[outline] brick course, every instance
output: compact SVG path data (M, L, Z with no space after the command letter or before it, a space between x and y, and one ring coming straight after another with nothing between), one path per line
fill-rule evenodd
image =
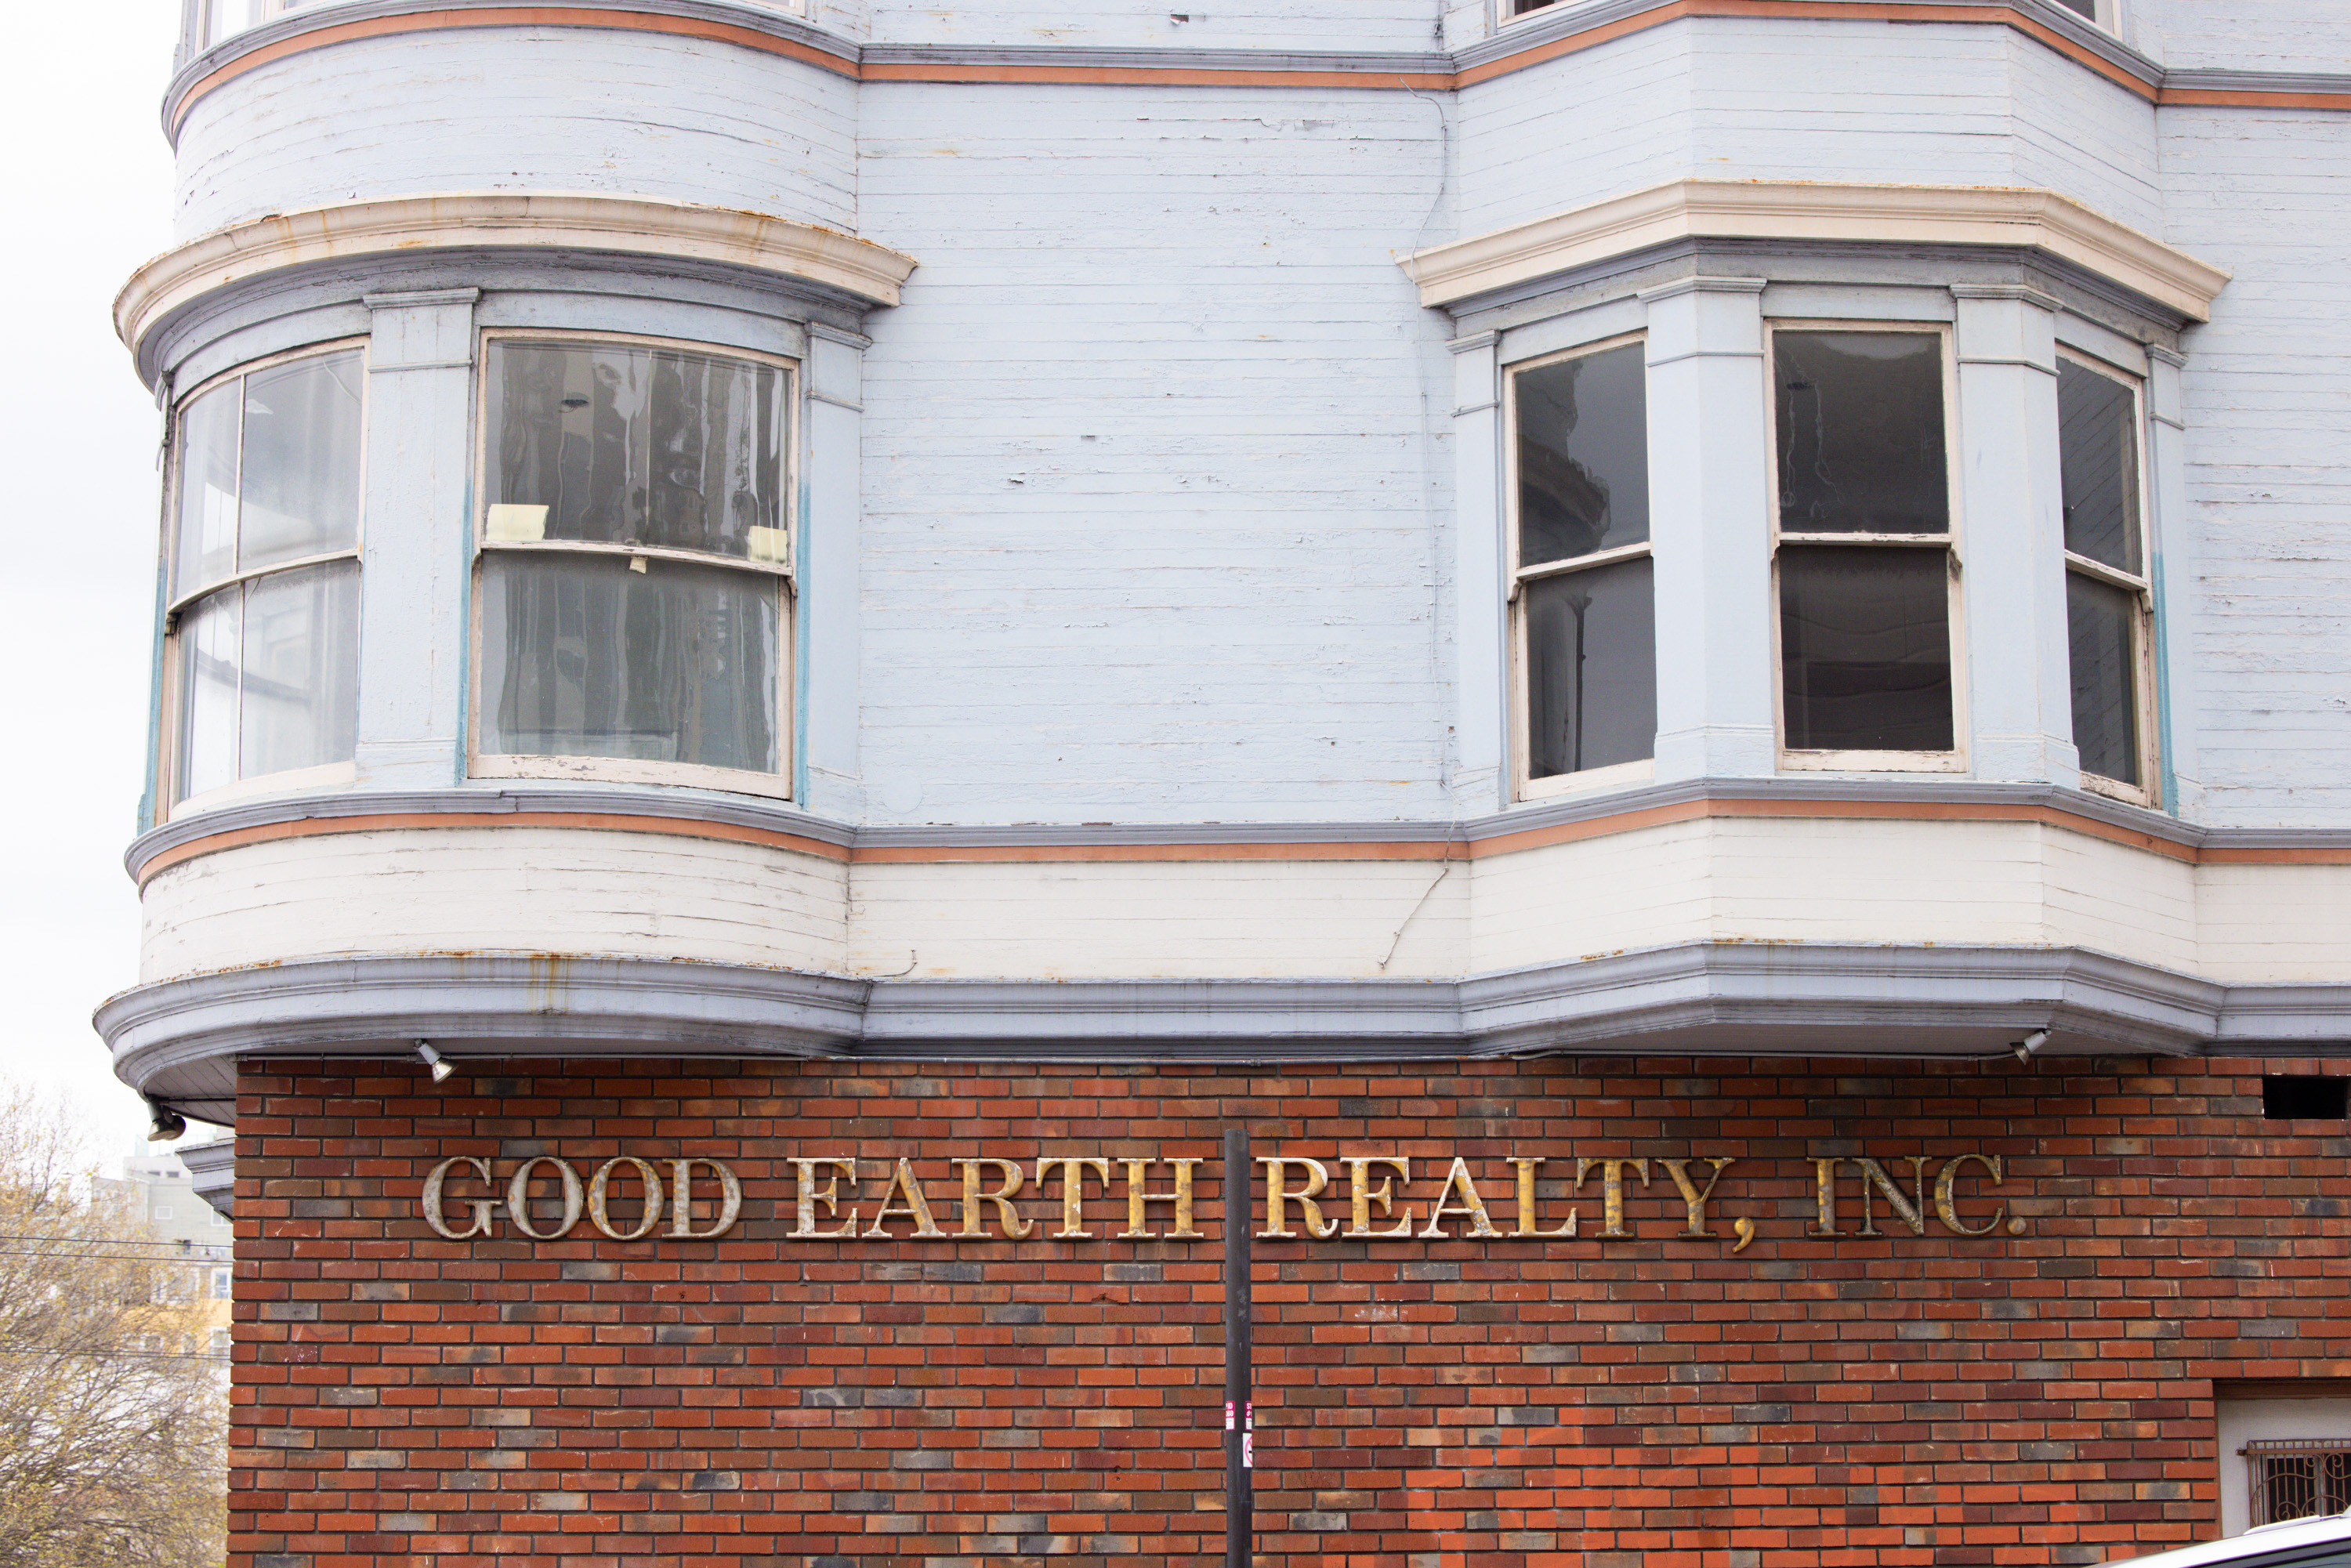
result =
M1220 1129L1247 1124L1259 1154L1311 1155L1332 1167L1327 1212L1347 1218L1343 1153L1412 1155L1402 1200L1425 1216L1453 1155L1465 1156L1500 1228L1515 1212L1510 1157L1735 1155L1709 1207L1715 1229L1751 1216L1754 1242L1677 1239L1687 1211L1669 1180L1627 1181L1628 1240L1599 1240L1599 1175L1577 1192L1578 1240L1256 1241L1259 1555L1360 1568L1712 1568L2094 1563L2216 1531L2215 1383L2351 1375L2345 1125L2262 1121L2258 1061L2043 1061L2023 1069L1999 1064L1583 1060L1250 1070L645 1061L499 1064L429 1090L422 1072L374 1063L276 1061L245 1068L239 1118L232 1567L819 1568L1215 1561L1221 1553ZM1199 1242L1127 1241L1123 1186L1086 1182L1088 1242L1059 1241L1061 1192L1026 1191L1027 1240L838 1242L797 1241L791 1155L862 1155L861 1228L895 1157L911 1156L943 1228L957 1226L960 1157L1199 1157ZM723 1159L744 1182L741 1221L720 1241L610 1241L584 1221L562 1241L438 1239L418 1207L426 1172L453 1155L490 1158L497 1181L542 1153L590 1172L615 1155ZM1997 1193L1969 1176L1970 1224L2004 1197L2025 1234L1916 1236L1876 1205L1880 1239L1813 1237L1815 1158L1867 1155L1907 1183L1907 1158L1980 1152L2007 1162ZM1543 1167L1541 1224L1565 1218L1567 1166ZM1863 1195L1848 1167L1839 1206L1851 1229Z

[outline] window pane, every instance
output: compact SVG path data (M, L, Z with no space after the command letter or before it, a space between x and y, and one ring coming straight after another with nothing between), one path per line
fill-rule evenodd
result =
M647 417L644 355L617 349L496 343L491 346L490 503L549 507L543 538L616 543L638 538L643 508Z
M739 559L775 559L771 542L781 527L784 437L781 373L771 367L708 356L605 346L497 343L492 349L491 505L547 507L541 538L701 550Z
M482 750L490 754L591 756L669 761L768 772L777 767L778 604L776 579L763 574L653 560L642 574L622 559L510 552L488 557L484 570Z
M2062 479L2065 549L2136 575L2141 569L2138 521L2135 398L2130 387L2067 361L2060 361L2059 383Z
M246 377L241 484L244 500L237 568L247 572L289 559L352 549L357 543L360 502L360 356L351 352L302 361Z
M1520 565L1566 559L1645 540L1649 537L1645 351L1637 343L1524 371L1511 378L1516 402Z
M231 588L190 606L180 617L183 710L176 800L235 782L237 777L237 706L243 589Z
M778 373L769 367L695 355L664 353L653 357L652 515L643 542L662 547L708 551L739 559L754 556L752 529L776 530L781 516L782 433L778 397Z
M235 548L239 395L242 382L231 382L192 401L182 412L179 440L180 483L172 597L179 598L236 572Z
M1780 332L1774 338L1781 529L1790 532L1943 533L1949 531L1941 342L1934 334L1879 332Z
M1787 547L1779 555L1786 746L1797 749L1948 751L1953 747L1947 555L1941 549Z
M1526 622L1531 777L1538 779L1646 758L1653 755L1656 727L1656 692L1653 565L1646 558L1529 582L1523 591Z
M2092 21L2096 20L2095 0L2056 0L2057 4Z
M2067 576L2074 737L2083 770L2133 785L2140 782L2133 629L2137 615L2136 596L2075 571Z
M359 595L359 569L355 562L340 562L274 575L246 584L243 650L245 662L240 717L240 774L246 778L350 759L355 754Z

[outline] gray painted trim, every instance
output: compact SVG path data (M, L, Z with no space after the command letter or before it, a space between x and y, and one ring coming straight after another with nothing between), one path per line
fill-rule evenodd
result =
M190 1172L194 1193L223 1217L234 1218L235 1158L235 1138L223 1138L181 1147L176 1152L182 1164Z
M1450 980L880 980L631 957L500 954L363 956L229 971L143 986L108 1001L94 1019L124 1081L160 1097L209 1098L232 1088L239 1058L400 1058L427 1038L455 1060L601 1056L1114 1062L1302 1062L1573 1054L1835 1056L2007 1060L2011 1041L2049 1028L2048 1054L2325 1053L2351 1051L2351 985L2230 987L2090 950L2046 947L1701 943Z
M1458 68L1468 68L1503 59L1528 47L1664 8L1674 0L1595 0L1588 5L1566 1L1548 10L1499 28L1489 37L1458 50L1453 57ZM2164 82L2162 64L2131 47L2054 0L1949 0L1951 5L1988 9L2011 5L2037 22L2154 87Z
M913 65L983 69L1008 67L1037 67L1051 68L1144 68L1209 71L1349 73L1374 76L1406 74L1449 74L1455 69L1456 57L1441 52L1290 51L1265 49L1214 49L1180 47L924 45L870 43L860 51L860 62L866 65Z
M1233 49L1093 46L991 47L856 42L784 13L718 0L562 0L581 8L657 14L712 21L791 40L840 59L849 66L909 64L983 69L1010 66L1070 68L1354 73L1367 76L1455 72L1489 64L1572 35L1663 9L1674 0L1573 0L1496 30L1492 36L1453 52ZM2171 71L2054 0L1918 0L1922 3L1990 9L2011 6L2153 89L2328 93L2351 93L2351 73L2252 71L2199 68ZM183 62L165 93L162 112L167 136L193 88L219 68L284 39L339 23L437 10L494 9L517 4L517 0L344 0L329 8L293 13L236 35Z
M2165 88L2192 90L2328 94L2351 93L2351 73L2245 70L2218 68L2187 68L2165 72L2162 84ZM2192 104L2168 106L2177 108L2205 107Z
M153 857L217 833L304 821L356 817L538 813L609 813L663 821L716 822L798 835L851 851L875 848L986 848L1473 842L1707 800L1789 802L1997 805L2058 810L2187 849L2351 849L2351 829L2203 827L2092 793L2052 785L1949 780L1785 777L1682 780L1530 805L1461 821L1425 821L1084 825L1035 824L857 827L810 814L782 803L697 789L639 788L566 781L413 791L338 790L247 802L172 820L140 836L126 850L124 865L133 879Z
M162 107L162 129L176 148L175 122L192 89L213 72L256 51L305 33L348 23L428 11L507 9L528 0L342 0L327 7L291 13L237 33L181 63L166 89ZM799 18L762 6L738 5L725 0L559 0L577 8L655 14L716 22L788 39L831 56L853 67L859 59L859 45Z

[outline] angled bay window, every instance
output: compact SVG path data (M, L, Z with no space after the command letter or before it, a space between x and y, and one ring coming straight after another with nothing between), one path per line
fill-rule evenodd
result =
M1953 514L1948 457L1945 335L1938 329L1780 329L1772 332L1782 747L1786 766L1852 768L1949 768L1956 762L1952 636Z
M1650 558L1645 350L1635 340L1584 350L1517 368L1509 378L1513 462L1511 594L1520 692L1523 792L1542 793L1545 781L1645 761L1653 756L1656 722L1654 573Z
M2138 398L2135 386L2071 358L2060 358L2058 398L2074 738L2088 784L2135 798L2142 793L2147 776L2145 709L2152 596L2141 523Z
M486 461L475 772L520 778L550 772L636 781L705 782L775 793L780 783L744 779L785 769L784 668L790 609L786 498L790 370L782 363L645 342L552 338L491 340L486 356Z
M168 616L174 667L169 774L173 802L266 776L298 783L300 773L350 762L356 740L363 356L356 350L311 355L236 374L200 390L179 409Z

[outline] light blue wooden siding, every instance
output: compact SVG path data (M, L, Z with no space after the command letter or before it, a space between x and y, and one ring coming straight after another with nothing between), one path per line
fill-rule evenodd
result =
M881 820L1159 821L1416 816L1437 811L1447 721L1437 678L1439 536L1449 504L1449 455L1430 432L1451 422L1446 319L1418 307L1394 257L1444 233L1437 102L1400 93L868 86L862 181L866 230L924 258L900 308L872 317L866 381L862 763L869 807Z
M2201 555L2184 588L2195 594L2198 632L2192 646L2177 653L2194 662L2202 694L2201 754L2210 820L2231 824L2351 825L2351 115L2177 108L2161 110L2168 241L2234 269L2209 325L2188 333L2184 392L2189 491Z

